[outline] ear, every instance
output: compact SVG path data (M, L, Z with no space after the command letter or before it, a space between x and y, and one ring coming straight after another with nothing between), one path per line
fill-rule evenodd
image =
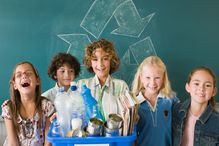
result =
M38 77L36 80L36 85L39 85L40 83L40 79Z
M186 83L185 88L188 93L190 93L190 87L188 83Z
M212 97L213 95L214 97L217 93L217 88L215 86L213 93Z
M15 83L14 82L12 83L15 90L17 90L18 89Z

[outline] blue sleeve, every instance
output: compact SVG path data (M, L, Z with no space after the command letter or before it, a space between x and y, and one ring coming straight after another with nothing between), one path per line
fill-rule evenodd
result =
M179 97L178 99L175 95L172 99L173 104L178 103L180 102Z

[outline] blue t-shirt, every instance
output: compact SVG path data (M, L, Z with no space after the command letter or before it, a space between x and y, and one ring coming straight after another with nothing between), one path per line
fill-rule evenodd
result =
M159 94L157 97L157 101L155 104L154 108L151 106L149 102L145 100L142 94L143 93L140 93L137 98L141 99L139 108L138 112L139 118L139 120L137 124L137 136L138 134L137 141L137 146L171 146L172 144L171 131L172 111L172 105L174 101L178 101L176 97L172 98L167 98Z

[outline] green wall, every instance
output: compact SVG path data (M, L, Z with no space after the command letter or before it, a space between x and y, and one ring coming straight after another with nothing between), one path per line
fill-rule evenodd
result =
M101 38L105 38L113 41L115 45L122 62L121 66L118 72L114 75L125 80L130 84L137 65L147 56L155 54L161 57L166 64L173 89L177 92L179 97L183 100L187 97L184 87L187 76L189 72L193 67L203 65L211 67L219 77L219 62L218 64L219 44L218 38L219 30L219 8L218 10L219 1L213 0L206 1L200 0L159 0L134 0L130 1L124 0L36 0L0 0L0 69L1 67L0 76L0 104L9 97L9 80L13 69L16 63L26 60L30 61L38 68L42 81L42 90L44 91L54 86L54 82L47 76L47 68L52 56L58 52L69 52L76 56L82 61L84 46L91 41ZM91 76L83 69L80 78Z

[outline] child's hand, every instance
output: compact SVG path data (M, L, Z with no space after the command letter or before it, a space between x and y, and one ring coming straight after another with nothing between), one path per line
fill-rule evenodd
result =
M53 114L50 118L50 119L51 124L56 117L57 117L55 112L54 114L53 112Z

